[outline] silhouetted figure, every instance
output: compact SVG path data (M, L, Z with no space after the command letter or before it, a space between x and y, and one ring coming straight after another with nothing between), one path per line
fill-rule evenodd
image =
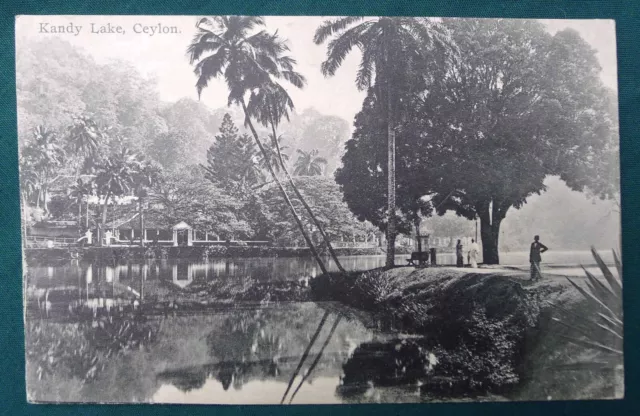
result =
M530 280L536 280L542 277L540 272L541 254L547 251L549 249L539 241L539 235L534 236L534 241L531 245L530 252L531 276Z
M464 266L463 247L463 246L460 239L457 240L456 249L456 263L457 267L462 267Z

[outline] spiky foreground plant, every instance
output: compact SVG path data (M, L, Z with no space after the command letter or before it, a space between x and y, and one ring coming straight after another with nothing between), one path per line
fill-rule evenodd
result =
M615 266L618 272L618 276L614 275L594 248L592 246L591 251L595 260L598 265L606 283L596 277L584 268L587 279L586 284L589 290L587 291L573 280L567 277L569 281L589 303L589 313L580 315L556 304L551 304L561 313L562 317L552 317L554 321L578 333L577 337L557 334L572 343L590 349L605 353L608 361L621 362L623 355L623 316L621 275L622 277L622 266L617 254L613 251Z

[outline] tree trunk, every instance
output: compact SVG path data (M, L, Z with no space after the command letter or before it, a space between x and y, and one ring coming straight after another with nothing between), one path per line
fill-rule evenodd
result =
M143 202L142 197L139 197L140 211L140 245L143 249L144 247L144 219Z
M103 243L103 238L105 231L107 216L107 211L108 201L111 196L109 191L105 197L102 213L101 224L101 226L98 231L98 246L102 247Z
M48 217L49 212L48 207L48 191L47 187L44 188L43 197L43 215L45 218Z
M484 264L493 265L499 264L499 253L498 248L500 227L502 219L500 215L495 215L498 213L494 207L493 211L493 215L490 215L488 205L485 208L478 212L480 219L480 231L482 243L483 261Z
M417 220L415 223L415 227L417 240L417 244L418 252L422 252L422 240L420 232L420 220Z
M302 222L284 188L282 184L278 178L269 161L267 152L259 139L258 135L250 119L244 99L240 100L245 116L245 120L250 129L255 140L262 154L265 159L265 163L269 171L281 192L304 238L320 268L324 275L328 272L315 247L307 233Z
M387 241L386 266L388 268L394 267L396 230L396 215L395 164L395 134L393 122L393 113L391 93L391 83L387 76L387 117L388 121L387 125L388 145L388 165L387 169L388 179L388 210Z
M345 270L339 261L329 238L322 226L302 195L295 184L283 160L280 147L278 142L274 123L272 120L271 124L272 128L273 140L275 144L278 157L281 166L287 178L297 197L303 205L320 233L326 245L333 260L340 271L345 273Z
M78 218L77 223L78 227L80 227L82 222L82 202L80 199L78 202Z

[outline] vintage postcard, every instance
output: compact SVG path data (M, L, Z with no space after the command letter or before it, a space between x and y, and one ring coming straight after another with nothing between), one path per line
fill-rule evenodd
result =
M615 24L606 20L549 20L360 16L17 16L16 21L17 100L23 239L26 382L30 402L261 404L387 403L612 399L624 396L622 278L620 252L619 144Z

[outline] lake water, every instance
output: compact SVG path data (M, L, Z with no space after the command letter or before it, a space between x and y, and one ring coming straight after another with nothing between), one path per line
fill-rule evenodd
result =
M385 360L384 354L373 354L369 357L359 347L372 344L399 343L405 334L383 332L369 315L332 303L292 302L279 304L237 304L224 310L183 314L152 314L144 318L158 331L155 340L143 348L136 348L112 356L91 381L57 372L53 382L46 382L34 376L29 377L31 397L38 400L120 402L199 403L279 403L290 385L286 402L301 403L419 402L429 400L414 381L382 387L375 382L380 372L388 373L388 362L374 363L363 378L358 366L348 365L355 351L362 351L357 360ZM240 259L213 259L207 262L195 262L187 260L168 260L130 261L126 264L99 267L88 263L75 261L55 262L48 266L28 267L27 292L42 300L46 292L46 309L55 313L42 314L40 299L28 305L27 323L40 325L46 334L65 334L78 328L77 323L58 319L71 307L82 305L94 310L132 304L133 299L147 299L166 292L166 283L175 290L187 289L198 280L247 281L295 280L305 276L315 276L318 272L312 258L244 258ZM384 256L341 257L342 264L349 270L372 269L384 265ZM589 251L546 254L544 259L551 264L593 263ZM529 253L504 253L501 258L504 264L525 265ZM407 255L397 257L397 264L405 263ZM47 293L48 287L58 290Z
M178 403L237 404L279 404L286 395L285 403L419 402L428 400L415 382L386 387L376 386L374 380L391 370L383 365L372 365L364 379L347 364L357 349L365 343L401 343L404 335L379 332L367 316L334 303L297 302L260 306L231 308L222 312L179 316L150 317L147 323L158 328L156 339L143 349L134 349L112 356L94 379L83 381L56 373L56 385L53 389L39 379L31 378L29 382L30 395L37 400ZM45 320L41 324L46 331L55 332L52 327L71 324ZM378 360L379 356L371 355L370 360Z

